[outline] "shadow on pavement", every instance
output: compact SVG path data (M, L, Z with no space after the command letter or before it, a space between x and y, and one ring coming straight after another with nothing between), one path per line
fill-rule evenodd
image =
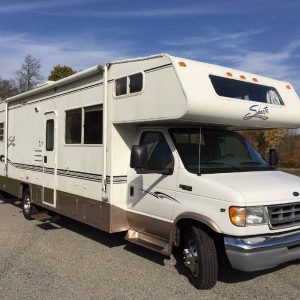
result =
M137 245L133 244L129 242L124 239L126 232L114 233L110 234L75 220L73 220L67 217L61 216L60 220L53 222L47 222L38 224L37 226L45 230L51 230L56 229L65 228L72 231L91 239L107 247L111 248L120 246L124 246L124 250L128 251L134 254L142 257L160 265L164 265L164 259L170 259L170 258Z
M142 247L128 242L124 238L126 233L123 232L110 234L75 220L69 218L64 216L60 216L60 218L54 221L38 222L36 226L44 230L55 230L65 228L72 231L84 236L110 248L121 246L124 246L124 250L125 250L134 254L142 257L160 265L165 265L164 260L169 258L165 256ZM0 195L1 199L0 204L6 204L8 203L20 207L20 201L16 198L1 191Z
M128 251L134 254L142 257L162 266L165 265L164 261L170 259L170 258L142 247L128 242L124 239L125 232L109 234L98 229L63 216L55 222L38 222L37 226L44 230L53 230L65 228L84 236L110 248L121 246L124 246L124 250ZM300 265L300 260L295 261L281 265L272 269L255 272L244 272L236 270L231 267L225 253L220 256L220 264L218 281L226 283L237 283L250 280L284 268L291 265ZM188 271L182 262L182 254L177 251L172 251L176 262L174 266L179 274L184 276L188 276ZM20 207L20 202L14 197L8 194L1 192L0 195L1 199L0 204L4 204L8 203Z
M219 270L218 281L225 283L238 283L248 281L253 279L285 268L292 265L300 265L300 260L294 261L280 265L271 269L253 272L245 272L237 270L232 268L225 254L226 253L222 253L219 258ZM176 261L175 267L178 273L184 276L187 276L189 272L187 268L183 265L182 260L182 254L174 252L174 257Z
M6 203L12 204L18 206L20 205L20 200L13 196L2 191L0 191L0 204L8 204Z

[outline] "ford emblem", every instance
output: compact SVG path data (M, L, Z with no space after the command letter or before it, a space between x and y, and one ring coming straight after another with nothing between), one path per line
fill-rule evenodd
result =
M299 192L293 192L293 196L298 197L299 196Z

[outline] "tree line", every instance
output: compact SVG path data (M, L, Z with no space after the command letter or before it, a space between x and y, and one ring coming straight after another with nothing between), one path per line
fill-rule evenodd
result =
M286 129L269 129L267 130L252 130L244 131L240 132L243 136L251 142L251 143L266 160L268 159L268 153L269 149L277 149L279 156L279 167L288 168L300 168L300 136L296 130Z
M38 84L42 83L45 79L41 74L41 60L32 56L33 55L27 54L22 64L19 69L14 72L12 79L4 79L0 77L0 102L10 97L30 90L38 86ZM55 65L51 71L47 79L49 81L55 81L66 77L72 75L77 72L70 67L65 65Z

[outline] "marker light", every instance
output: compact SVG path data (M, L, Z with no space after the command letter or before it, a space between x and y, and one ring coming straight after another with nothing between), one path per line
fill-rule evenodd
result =
M180 65L178 66L185 67L186 67L186 63L182 61L181 60L178 64Z
M231 72L227 72L226 75L229 77L233 77L233 74Z
M253 78L251 79L255 82L258 82L258 79L257 78Z
M230 217L231 223L236 226L244 227L246 222L246 209L241 207L230 207L229 213Z
M240 79L246 80L245 79L247 78L243 75L240 75Z
M286 85L287 90L288 89L291 89L291 86L290 85Z

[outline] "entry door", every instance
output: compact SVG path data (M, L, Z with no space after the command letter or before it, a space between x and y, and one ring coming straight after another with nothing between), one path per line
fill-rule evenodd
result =
M56 207L56 191L57 169L56 165L57 157L57 114L53 110L49 112L45 113L44 117L45 131L44 129L45 135L44 139L43 160L43 203L52 206Z
M159 220L164 221L168 221L172 220L173 212L173 207L176 202L175 196L177 172L177 164L172 153L174 150L172 144L168 142L168 138L163 131L145 131L141 133L139 140L139 144L147 147L149 157L146 172L143 174L138 174L134 169L130 168L128 174L128 184L129 188L128 193L128 210L133 213L136 227L143 227L155 225L156 224L148 224L149 220L154 222ZM169 175L156 174L154 170L161 170L167 167L173 168L173 174ZM148 220L146 224L144 222L144 216ZM139 220L142 224L136 224Z

